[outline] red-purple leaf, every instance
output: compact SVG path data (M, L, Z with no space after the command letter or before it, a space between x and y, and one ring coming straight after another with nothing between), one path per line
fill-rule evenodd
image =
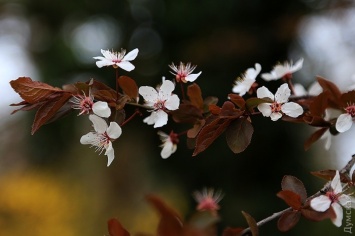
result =
M129 232L123 227L117 219L113 218L109 220L108 221L108 227L109 235L112 236L130 236Z
M319 129L315 132L305 141L304 145L304 149L307 150L309 149L311 145L317 141L317 140L321 138L324 133L329 129L327 128L322 128L320 129Z
M126 95L130 97L132 100L136 101L139 95L138 92L138 87L135 81L129 77L127 76L120 76L118 79L118 83L120 87Z
M281 185L282 190L288 190L293 192L299 195L302 203L304 203L307 197L307 193L305 188L302 182L297 178L293 176L287 175L285 175L282 180Z
M311 113L312 116L315 116L322 117L326 108L328 107L328 101L330 97L331 96L329 91L325 91L321 93L316 97L315 97L309 107L309 109Z
M203 119L203 116L200 109L193 105L189 104L180 104L179 109L170 112L170 113L172 116L174 121L178 123L194 123L199 120Z
M320 170L322 171L317 171L311 172L311 174L320 178L325 179L329 181L331 181L334 177L336 173L336 170ZM349 177L343 173L339 173L340 175L340 181L343 183L347 183L351 181Z
M257 236L259 235L259 231L258 228L257 223L253 217L247 213L243 211L242 212L242 213L245 218L247 222L249 227L250 227L250 230L253 236Z
M288 205L294 209L299 211L302 205L301 199L300 195L292 191L288 190L283 190L279 192L278 191L277 196L285 201L287 205Z
M166 205L159 197L153 195L149 195L147 196L146 197L147 201L153 205L153 206L158 212L161 218L158 226L157 233L158 236L181 236L183 231L183 224L180 217L176 211Z
M333 107L337 107L341 106L341 102L340 97L341 97L341 93L338 87L333 83L321 77L317 76L317 80L321 87L322 87L323 91L329 91L330 93L330 102L331 100L332 104L329 104Z
M191 104L200 109L203 109L204 103L202 96L201 90L199 86L195 83L192 83L194 84L188 86L187 90L187 94L191 103Z
M348 104L355 104L355 90L351 90L353 91L350 91L341 95L341 99L343 107L346 107L350 105Z
M332 219L336 217L336 215L332 207L329 208L329 209L324 212L321 212L315 211L312 209L301 209L301 213L306 219L314 221L321 221L325 219Z
M240 118L235 120L228 126L228 127L226 131L226 137L227 143L231 150L235 153L239 153L244 151L248 146L250 144L253 132L253 127L247 118Z
M241 110L245 109L245 105L246 103L243 97L240 96L236 94L231 93L233 94L229 94L228 97L231 101L241 109L243 109Z
M278 228L281 232L285 232L289 230L295 226L298 222L300 218L301 214L300 212L296 211L286 211L288 212L284 212L279 219L277 224Z

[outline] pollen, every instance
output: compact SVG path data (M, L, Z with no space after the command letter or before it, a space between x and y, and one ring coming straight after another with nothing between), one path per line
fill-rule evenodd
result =
M345 111L353 117L355 117L355 104L348 104L348 105L345 109Z
M280 112L281 110L281 104L279 103L275 102L270 105L270 106L273 113L276 112Z

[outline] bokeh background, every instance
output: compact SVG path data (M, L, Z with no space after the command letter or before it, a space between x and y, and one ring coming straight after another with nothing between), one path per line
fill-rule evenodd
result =
M143 123L141 118L135 119L124 127L122 136L114 143L116 158L109 168L106 167L106 157L79 143L79 138L91 128L87 117L78 117L74 114L56 122L42 127L34 136L30 135L34 112L10 114L13 108L8 105L22 100L9 87L9 81L24 75L59 87L64 84L93 78L114 86L114 71L109 68L98 69L92 57L100 55L100 49L129 50L139 48L140 52L134 63L136 69L129 74L140 85L156 86L163 76L172 79L168 66L172 62L190 62L203 72L197 81L205 96L218 96L221 104L231 91L235 78L257 62L261 64L264 72L269 72L277 61L305 59L304 68L294 75L294 81L308 87L317 74L335 82L343 89L355 84L355 6L353 1L313 0L284 1L270 0L226 0L220 1L202 0L99 0L52 1L46 0L0 0L0 231L0 235L24 235L31 236L54 235L107 235L107 219L117 217L130 232L154 233L158 219L155 210L145 202L144 196L150 192L159 195L184 216L189 216L196 206L192 193L205 187L211 187L223 191L225 195L221 203L219 228L247 226L240 211L246 211L259 220L287 207L275 194L280 190L280 181L284 175L294 175L303 181L310 195L325 184L308 173L313 170L341 168L354 152L354 129L332 139L331 149L326 151L322 140L305 153L303 143L314 129L300 125L277 122L261 117L252 120L255 130L251 144L244 153L235 155L228 148L223 135L203 153L193 158L182 137L176 153L166 160L161 159L157 131ZM303 220L286 235L340 235L344 229L335 227L328 221L315 223ZM275 221L261 227L261 235L279 235ZM271 82L268 86L274 93L279 82ZM161 130L169 133L172 126L168 125ZM183 131L186 127L173 128L175 132Z

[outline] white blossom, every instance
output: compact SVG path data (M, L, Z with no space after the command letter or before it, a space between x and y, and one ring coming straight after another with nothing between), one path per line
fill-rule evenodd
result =
M303 114L303 108L299 104L292 102L287 102L291 92L287 84L282 84L278 89L275 96L264 86L257 90L257 97L261 99L264 98L270 98L273 102L260 103L257 107L262 114L266 117L270 117L273 122L281 118L283 114L285 114L291 117L295 118Z
M196 73L197 74L192 74L192 73L196 67L197 66L192 66L191 63L187 63L186 65L183 63L181 61L179 66L174 65L174 63L168 66L174 71L170 72L174 75L175 75L176 81L179 82L181 81L185 83L195 81L202 72Z
M353 119L355 116L355 104L349 104L348 106L343 109L347 112L342 114L337 118L336 125L336 127L335 125L337 131L342 133L350 129L353 123Z
M100 101L94 102L94 98L92 95L90 90L89 89L89 94L87 97L84 92L83 95L76 95L72 97L71 102L73 104L72 107L74 109L80 110L79 115L85 114L89 114L93 113L101 117L107 118L111 115L111 111L107 103L107 102Z
M323 90L322 88L316 80L315 82L311 84L307 91L302 85L298 83L294 84L294 88L295 96L307 96L305 95L315 96L319 95Z
M161 144L162 150L160 154L163 159L165 159L171 156L177 149L178 137L176 133L171 132L170 135L167 134L161 131L158 131L158 135L159 135L162 142L162 146Z
M112 146L112 141L116 140L122 134L122 130L120 126L115 122L110 122L110 124L108 127L106 121L98 116L94 115L90 115L89 118L93 124L94 131L90 132L87 134L82 136L80 140L81 144L89 144L95 147L97 152L98 150L100 155L104 149L108 159L107 167L110 165L114 158L114 150Z
M291 63L287 62L284 62L284 64L280 64L276 65L270 73L264 73L260 76L266 81L276 80L283 77L292 75L295 72L301 69L303 65L303 58L300 58L293 66L291 61Z
M315 210L319 212L324 212L332 207L334 211L336 216L332 221L337 227L341 227L343 216L343 211L342 206L349 208L350 206L355 209L355 198L349 195L344 194L342 185L340 179L339 171L337 170L335 175L331 183L330 188L325 194L314 198L310 202L310 206Z
M261 65L257 63L255 65L255 69L253 68L248 68L245 72L241 77L238 77L232 90L234 93L238 93L241 96L245 95L245 93L247 93L255 82L256 77L257 77L261 70Z
M167 111L172 111L178 109L180 101L177 95L171 93L176 88L173 82L169 80L164 80L162 84L158 89L148 86L141 86L139 89L139 94L142 95L145 100L145 105L151 107L151 115L146 118L142 121L150 125L154 124L154 128L160 127L166 124L168 120L168 116Z
M126 55L126 50L122 49L121 52L116 52L108 50L105 50L101 49L101 53L103 54L103 58L102 56L93 57L99 61L96 61L96 65L100 68L104 66L112 66L115 68L119 67L127 71L132 71L135 67L130 61L134 60L136 57L139 51L138 49L135 49L130 52Z

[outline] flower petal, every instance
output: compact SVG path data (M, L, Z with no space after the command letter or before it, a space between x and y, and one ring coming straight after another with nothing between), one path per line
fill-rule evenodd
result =
M169 156L176 151L176 145L175 145L170 141L166 141L163 146L163 148L161 152L161 157L164 159L169 158L167 157L171 157Z
M281 111L285 114L291 117L295 118L303 114L303 108L298 104L293 102L289 102L284 104L281 106Z
M162 110L159 110L155 112L156 114L154 129L155 128L161 127L167 124L168 118L168 114Z
M342 187L340 179L339 171L337 170L335 175L333 179L332 178L331 187L332 188L335 194L341 193L342 191Z
M111 164L114 159L114 150L112 146L112 144L110 141L106 150L105 155L107 155L108 160L107 165L108 167Z
M336 130L341 133L346 131L350 129L352 125L352 118L350 114L342 114L337 118L336 125Z
M108 106L107 102L106 102L99 101L94 103L92 109L95 114L101 117L105 117L106 118L110 116L111 115L111 111L109 107Z
M166 100L171 96L172 92L175 88L175 86L173 82L169 80L164 80L162 84L159 89L159 98L162 100Z
M334 203L333 202L332 207L335 213L336 217L332 219L331 219L334 225L338 227L340 227L342 225L343 215L343 210L340 204L336 203Z
M278 78L276 74L272 71L273 72L267 73L265 73L261 74L261 77L266 81L277 80Z
M107 132L107 135L112 139L117 139L122 134L122 130L120 126L115 122L110 122L110 124L106 132Z
M302 68L304 59L302 58L301 58L295 63L296 64L292 66L290 72L293 73L301 69Z
M264 117L269 117L271 115L272 111L269 103L264 103L260 104L257 106L258 110L262 113Z
M257 89L257 97L260 98L271 98L269 99L274 100L274 95L264 86L263 86Z
M195 81L200 75L202 72L200 72L196 74L191 74L185 77L185 80L191 82Z
M139 94L142 95L145 100L153 103L153 105L158 98L158 94L156 90L152 87L148 86L141 86L139 89Z
M306 89L303 87L304 86L298 83L297 83L295 84L294 85L294 95L297 96L303 96L307 95L307 93Z
M323 212L330 208L331 202L331 201L328 196L322 195L312 199L310 202L310 206L315 210L319 212Z
M282 114L279 112L275 112L271 113L270 117L272 121L276 121L282 117Z
M275 95L275 101L279 103L285 103L287 102L289 97L290 97L291 92L287 84L285 83L281 85L278 89Z
M135 70L135 66L133 64L128 61L122 61L117 64L120 68L121 68L129 72L133 70L134 68Z
M95 139L96 140L98 136L97 133L89 132L89 133L82 136L80 140L80 143L84 145L91 144L95 143Z
M313 83L312 83L308 89L308 91L309 95L314 96L316 96L320 94L323 90L319 83L317 81Z
M174 94L167 100L166 101L164 105L166 109L167 107L167 109L173 111L171 110L176 110L178 109L180 104L180 100L178 96Z
M136 58L139 51L137 48L131 51L127 54L126 54L122 60L123 61L130 61L135 59Z
M89 119L92 121L94 128L94 129L97 133L101 134L105 132L106 132L107 128L107 124L105 120L100 117L96 115L89 115Z
M110 60L103 58L102 60L96 61L96 65L100 68L101 68L105 66L110 66L114 64L116 64Z
M343 194L342 194L338 197L338 201L344 208L348 209L353 208L355 209L355 198L349 195Z

